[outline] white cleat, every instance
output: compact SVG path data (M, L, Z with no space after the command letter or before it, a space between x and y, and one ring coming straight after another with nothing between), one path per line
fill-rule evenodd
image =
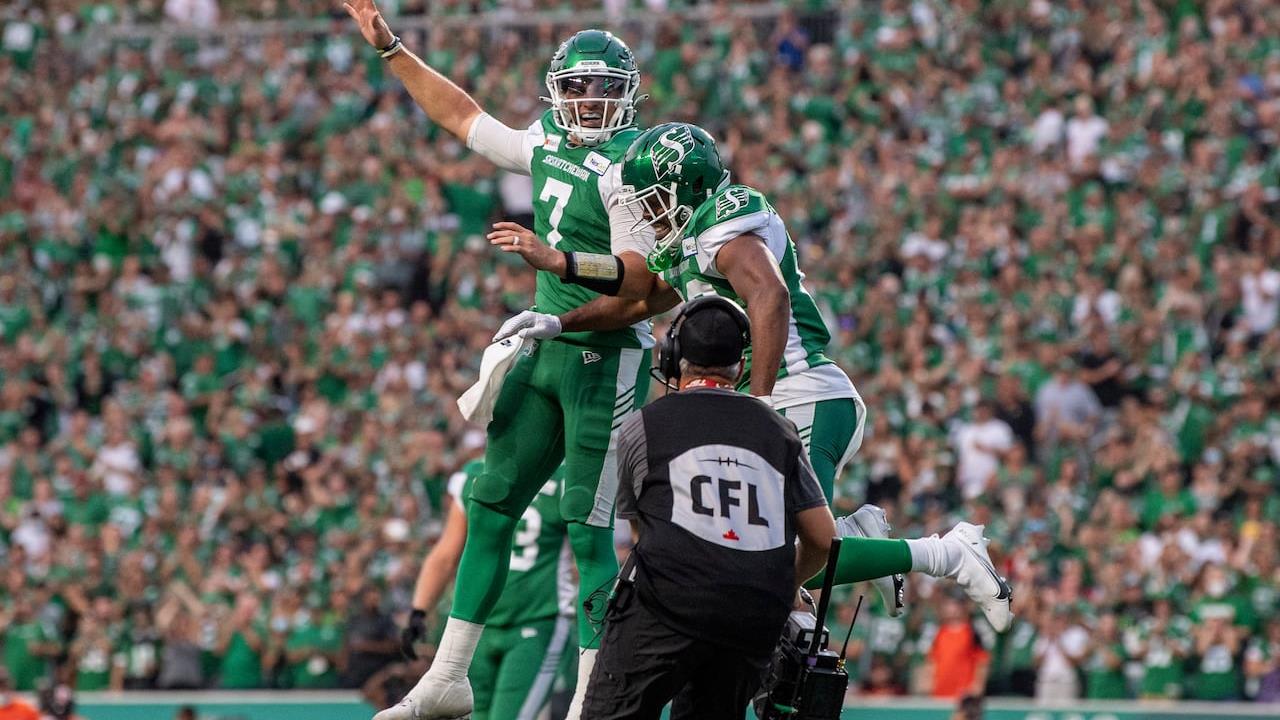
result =
M1004 632L1010 627L1012 620L1011 602L1012 590L1006 580L1000 576L992 564L986 545L990 541L983 536L984 526L960 522L942 538L942 542L961 546L963 559L955 579L968 596L978 605L993 628L998 632Z
M468 720L472 717L473 699L471 687L467 679L449 682L430 681L425 675L401 702L376 714L372 720Z
M865 504L852 514L836 520L837 531L841 537L850 537L889 538L891 529L883 509L872 504ZM905 579L901 573L894 575L875 579L871 581L878 591L890 616L895 618L903 614Z

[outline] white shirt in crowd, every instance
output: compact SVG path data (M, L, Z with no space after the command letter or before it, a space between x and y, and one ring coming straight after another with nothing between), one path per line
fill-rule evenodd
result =
M113 445L104 445L100 448L90 469L92 474L101 478L105 489L110 495L119 496L130 494L133 487L134 477L141 469L141 464L136 451L132 444L126 441Z
M1067 155L1071 167L1075 168L1081 166L1086 159L1097 153L1101 141L1109 131L1109 123L1097 114L1084 117L1073 117L1066 122Z
M1036 154L1040 154L1058 144L1061 140L1063 133L1065 121L1063 114L1058 109L1051 107L1042 112L1037 118L1031 128L1031 147Z
M1010 426L998 417L983 422L966 424L960 427L956 434L955 442L958 454L957 476L964 497L969 500L982 494L991 475L998 470L1000 454L1012 448L1014 439Z
M1251 333L1256 334L1266 333L1277 324L1278 314L1280 314L1280 272L1273 269L1265 269L1261 272L1244 274L1241 278L1242 304L1245 324Z
M1068 700L1078 698L1080 691L1076 665L1083 657L1087 648L1089 636L1083 628L1073 625L1066 628L1057 638L1051 639L1042 636L1035 641L1034 653L1043 659L1037 674L1036 699L1041 700Z
M1092 312L1096 312L1107 326L1113 326L1118 318L1122 306L1121 297L1115 290L1107 289L1095 296L1085 293L1077 294L1074 300L1071 318L1073 326L1081 328Z
M216 25L219 18L219 11L217 0L165 0L164 7L164 13L167 19L179 23L202 26Z

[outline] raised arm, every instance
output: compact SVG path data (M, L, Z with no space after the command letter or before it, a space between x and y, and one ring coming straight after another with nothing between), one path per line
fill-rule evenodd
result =
M790 312L790 296L776 261L762 239L754 235L742 235L726 243L714 259L718 270L730 283L735 291L745 302L751 325L752 367L750 382L750 393L756 396L767 396L772 393L787 341Z
M483 112L478 103L454 83L429 66L402 45L390 29L373 0L350 0L343 5L349 15L356 21L365 40L387 58L389 68L431 120L462 141L467 141L473 121Z

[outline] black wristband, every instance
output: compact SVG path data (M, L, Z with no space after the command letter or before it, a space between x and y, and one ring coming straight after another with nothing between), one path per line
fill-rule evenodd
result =
M411 625L414 621L425 620L427 613L424 609L412 608L409 618Z
M383 59L388 59L400 52L403 48L400 36L394 36L393 41L385 47L377 49L380 55Z
M566 273L561 282L575 284L605 295L616 296L621 289L625 273L625 265L618 256L590 253L564 252Z

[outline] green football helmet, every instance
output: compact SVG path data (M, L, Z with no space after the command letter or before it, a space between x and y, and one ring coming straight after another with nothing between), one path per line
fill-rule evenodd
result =
M686 123L665 123L645 131L632 143L624 157L621 170L621 202L626 205L639 205L640 216L633 230L651 226L661 233L648 257L649 270L658 273L678 264L681 254L680 240L697 207L729 183L729 172L723 165L712 136L698 126Z
M553 123L583 145L594 146L608 142L615 133L632 125L635 118L635 106L644 96L638 96L640 79L633 53L625 43L606 30L589 29L577 32L562 44L552 58L545 80L550 96L542 99L551 103Z

